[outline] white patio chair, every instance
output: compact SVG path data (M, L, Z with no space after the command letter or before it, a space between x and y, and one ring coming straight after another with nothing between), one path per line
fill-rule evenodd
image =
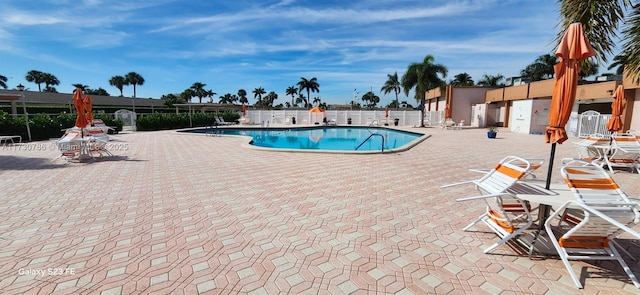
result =
M530 213L531 208L529 203L518 199L511 193L507 191L528 173L531 167L529 162L522 158L512 156L508 156L499 162L497 166L488 172L481 179L450 184L441 186L443 188L464 184L473 184L482 195L456 199L462 201L484 199L486 203L486 212L462 229L467 230L477 223L482 221L501 238L498 242L485 249L484 254L493 251L494 249L520 234L527 229L533 224L533 218Z
M613 172L613 167L626 167L637 170L635 171L640 174L640 168L637 161L640 159L640 143L634 135L617 135L612 137L612 144L610 154L606 154L604 158L612 174Z
M583 286L568 260L614 260L618 262L636 287L640 289L640 283L615 247L616 243L614 239L622 233L626 232L640 239L640 234L629 227L640 222L640 214L638 210L638 204L632 202L603 168L596 165L591 164L579 166L565 166L561 168L562 175L576 197L576 201L571 201L566 203L553 213L545 223L545 227L551 240L573 281L578 288L582 288ZM556 225L551 224L557 221Z

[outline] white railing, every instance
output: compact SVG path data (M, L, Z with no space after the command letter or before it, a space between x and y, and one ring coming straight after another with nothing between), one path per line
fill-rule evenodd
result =
M586 111L578 115L578 122L577 131L578 137L583 138L587 137L594 134L600 134L606 137L610 137L611 133L607 130L606 125L612 115L610 114L601 114L595 111L589 110L591 111Z

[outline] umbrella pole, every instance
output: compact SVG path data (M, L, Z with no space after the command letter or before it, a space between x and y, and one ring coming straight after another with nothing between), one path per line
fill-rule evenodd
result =
M553 165L555 156L556 146L557 142L556 144L555 142L551 144L551 149L549 161L549 166L547 174L547 176L545 184L545 189L549 190L550 186L552 173L553 169ZM539 226L539 230L543 230L543 228L544 224L550 213L551 206L545 205L540 205L539 213L540 221Z
M545 189L549 189L550 187L551 179L553 168L553 164L555 155L556 145L557 143L553 142L551 146L551 150L550 154L549 165L546 182L545 185Z

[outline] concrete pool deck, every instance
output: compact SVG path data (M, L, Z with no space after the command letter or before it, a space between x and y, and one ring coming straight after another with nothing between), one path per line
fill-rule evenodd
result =
M500 131L495 140L487 139L485 129L444 130L437 128L405 128L431 134L431 138L402 153L365 155L266 152L242 147L244 138L178 134L174 131L124 133L116 135L108 146L115 156L86 163L51 162L59 154L49 141L0 147L0 289L3 294L441 294L452 293L495 294L640 294L617 264L610 262L571 262L586 277L584 290L575 288L561 261L555 257L529 259L508 246L499 247L492 255L481 252L498 238L481 224L466 233L461 229L483 211L483 202L457 202L453 199L475 193L472 187L440 189L439 185L478 177L467 169L490 167L506 155L548 158L550 147L541 136ZM613 177L633 199L640 195L640 175L620 170ZM576 156L572 143L558 145L556 158ZM640 240L621 239L634 257L640 257ZM640 276L640 264L625 257L635 274ZM553 181L561 181L558 164L554 166ZM546 178L546 164L537 171L538 178Z

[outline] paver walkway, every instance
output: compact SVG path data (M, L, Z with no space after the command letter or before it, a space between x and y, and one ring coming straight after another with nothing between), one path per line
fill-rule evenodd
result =
M180 134L170 131L119 134L108 146L116 156L87 163L47 163L58 154L49 141L0 148L0 289L2 294L388 294L444 294L448 293L497 294L639 294L619 266L609 262L574 262L574 268L586 271L585 289L576 289L558 258L527 258L505 245L489 255L481 252L498 238L481 225L466 233L460 229L484 210L482 202L456 203L455 198L476 193L470 186L440 189L439 185L478 177L467 168L490 167L506 155L548 158L550 147L541 136L500 131L496 140L487 139L485 129L444 130L432 128L406 128L433 136L409 151L395 154L360 155L265 152L242 147L243 138ZM613 176L632 198L640 195L640 176L622 170ZM640 242L622 239L621 243L636 257L640 257ZM558 145L556 159L575 155L571 144ZM629 261L634 272L640 276L640 263ZM561 181L557 163L553 181ZM536 175L545 179L546 165Z

